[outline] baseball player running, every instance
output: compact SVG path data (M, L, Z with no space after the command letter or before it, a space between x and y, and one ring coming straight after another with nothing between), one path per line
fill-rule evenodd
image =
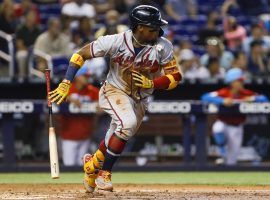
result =
M157 8L146 5L140 5L132 10L130 16L131 30L119 34L103 36L85 46L73 55L70 60L70 64L67 70L65 78L54 91L50 93L50 100L59 104L66 98L72 81L77 71L83 64L85 60L97 57L110 56L110 69L105 82L100 90L99 97L99 106L112 117L112 121L104 139L100 144L98 149L93 155L87 154L83 157L85 175L84 178L84 187L89 192L93 192L96 186L98 189L112 191L113 187L111 180L111 173L113 165L121 154L127 142L137 131L142 121L147 105L147 97L152 93L154 89L162 89L171 90L177 86L182 77L179 67L176 60L173 55L173 46L168 40L162 37L163 33L162 26L167 25L167 21L163 20L160 12Z
M223 164L224 161L228 165L233 165L237 163L237 157L242 144L243 136L243 124L245 120L245 115L238 114L240 115L219 115L217 121L213 125L212 130L214 139L219 148L220 153L222 157L221 162L216 164ZM263 95L260 95L250 90L244 88L243 84L244 76L242 70L238 68L232 68L226 73L225 77L225 81L229 86L216 91L207 93L202 96L202 102L213 103L220 105L231 106L236 103L243 102L264 102L268 101L267 97Z

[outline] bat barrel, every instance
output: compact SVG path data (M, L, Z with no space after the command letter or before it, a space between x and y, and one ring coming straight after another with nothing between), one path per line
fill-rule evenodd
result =
M58 160L57 143L55 131L53 127L50 127L49 130L49 141L50 155L50 159L51 175L52 178L55 179L59 178L59 164Z

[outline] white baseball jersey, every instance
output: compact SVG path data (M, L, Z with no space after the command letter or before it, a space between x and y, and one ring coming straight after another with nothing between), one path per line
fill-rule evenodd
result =
M110 69L106 80L108 83L121 90L133 98L137 100L142 99L153 93L153 89L145 89L135 86L134 82L132 78L131 70L133 69L139 72L149 78L152 79L161 75L161 66L166 64L173 59L173 47L170 41L162 37L159 38L155 45L146 45L136 56L132 42L132 31L128 29L128 31L121 33L113 35L101 36L95 41L90 44L90 50L92 57L99 57L108 56L111 58L110 63Z

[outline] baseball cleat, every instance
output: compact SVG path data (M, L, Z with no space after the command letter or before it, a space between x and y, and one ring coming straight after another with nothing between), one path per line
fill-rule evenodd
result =
M95 181L95 180L97 176L96 174L91 174L91 177L90 175L85 173L83 181L83 184L86 191L87 192L91 193L94 192L96 186Z
M94 172L92 173L87 173L87 170L84 170L85 172L83 182L84 187L86 190L86 191L91 193L94 192L96 186L95 181L96 177L97 179L98 174ZM92 155L90 154L85 154L83 158L83 162L84 168L85 169L85 165L87 165L87 163L92 161Z
M97 188L101 190L109 191L113 191L113 186L111 180L111 172L103 170L100 170L98 174L98 176L95 181Z

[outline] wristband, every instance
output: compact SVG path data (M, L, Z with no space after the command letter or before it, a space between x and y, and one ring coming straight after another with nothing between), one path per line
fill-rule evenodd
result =
M80 68L70 65L67 70L65 77L65 79L71 81L72 82L76 74L79 69Z
M167 89L168 90L170 90L174 88L178 85L178 81L176 81L173 75L169 74L167 75L165 75L169 78L170 82L170 83Z
M170 74L159 77L158 77L153 80L155 90L156 89L163 89L170 90L176 87L181 79L181 75L178 71L178 73Z
M84 64L84 60L82 56L80 54L74 53L71 58L70 61L71 62L79 66L80 67Z

